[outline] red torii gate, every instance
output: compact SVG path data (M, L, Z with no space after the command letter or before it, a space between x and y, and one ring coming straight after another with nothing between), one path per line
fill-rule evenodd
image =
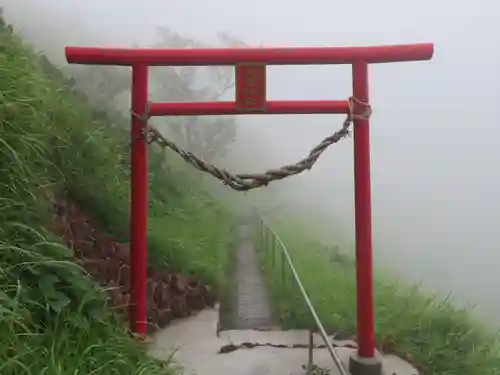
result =
M65 47L67 62L75 64L132 66L132 120L131 139L132 143L131 170L131 297L130 319L132 330L142 335L146 334L146 296L148 195L147 128L147 117L171 115L215 115L278 114L349 113L351 103L347 100L277 101L266 101L266 65L299 65L352 64L353 98L362 103L369 103L368 82L368 64L410 61L431 60L435 46L431 43L420 44L356 47L259 48L162 49L95 48L91 47ZM368 365L377 364L374 335L371 206L369 121L365 118L354 118L355 223L356 251L357 314L358 357ZM236 67L236 100L217 102L148 102L148 66L211 66L215 65L232 65Z

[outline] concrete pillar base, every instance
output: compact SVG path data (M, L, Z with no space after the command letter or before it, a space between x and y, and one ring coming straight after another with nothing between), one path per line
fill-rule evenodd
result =
M349 363L349 371L351 375L384 375L382 363L382 356L376 350L374 358L368 358L360 357L356 351L351 355Z

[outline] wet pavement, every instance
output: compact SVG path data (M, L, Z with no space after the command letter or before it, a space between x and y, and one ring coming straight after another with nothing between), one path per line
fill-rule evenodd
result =
M305 371L301 366L306 365L308 358L308 351L306 347L293 348L293 346L306 346L308 341L308 332L304 330L274 331L256 331L252 330L230 331L224 331L217 337L216 330L218 319L218 308L204 310L192 317L176 322L163 330L156 333L151 339L149 353L152 357L162 360L174 359L183 374L214 375L304 375ZM411 365L395 356L384 356L384 369L386 375L416 375L419 373ZM327 350L316 348L314 352L314 364L321 368L330 369L330 375L336 375L338 372ZM349 341L333 341L333 345L340 345L336 349L346 368L348 368L349 356L355 349L351 347L356 343ZM221 349L232 345L236 348L243 343L260 344L265 346L258 346L251 348L240 348L227 353L219 353ZM315 345L323 344L320 337L315 337ZM267 346L270 344L287 346L282 348Z
M236 263L235 282L237 286L236 308L233 314L236 328L241 329L265 329L273 326L273 319L268 297L264 280L259 270L257 256L252 239L252 234L250 226L244 224L239 227L239 237L240 241L236 250Z

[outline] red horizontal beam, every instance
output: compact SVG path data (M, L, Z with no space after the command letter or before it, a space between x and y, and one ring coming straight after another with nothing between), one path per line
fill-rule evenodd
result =
M266 102L264 111L248 110L238 110L235 102L228 101L206 102L156 102L150 103L149 112L151 116L157 116L174 115L178 116L185 115L193 115L197 116L202 115L233 115L256 114L315 114L324 113L337 114L348 113L349 109L349 102L345 100L335 101L331 100L313 101L270 101Z
M192 49L188 48L176 49L153 49L119 48L65 47L67 63L102 65L117 65L128 66L136 64L145 64L151 66L199 66L222 65L233 65L244 62L249 63L264 63L268 65L310 65L333 64L350 64L354 62L381 63L407 61L429 60L433 57L434 47L433 43L421 43L417 44L355 47L327 47L253 48L224 48Z

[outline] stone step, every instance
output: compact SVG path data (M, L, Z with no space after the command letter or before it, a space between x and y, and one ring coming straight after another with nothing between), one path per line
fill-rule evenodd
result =
M221 353L221 349L230 345L239 346L244 343L266 343L288 346L308 344L308 332L304 330L275 331L235 330L221 332L217 338L216 329L219 316L218 308L203 310L198 314L176 322L152 336L149 345L149 353L152 357L162 360L169 360L173 353L173 358L180 366L179 371L186 375L191 375L193 371L198 375L219 375L223 374L242 375L305 375L303 367L308 361L308 348L280 348L268 346L241 347L226 353ZM385 375L418 375L418 371L407 362L393 355L384 355L383 360ZM329 375L335 375L339 374L333 361L326 349L314 349L314 364L319 368L329 370ZM348 340L341 340L336 343L342 346L335 348L347 370L350 357L357 350L351 347L354 343ZM315 345L322 345L322 340L315 334L314 341Z

